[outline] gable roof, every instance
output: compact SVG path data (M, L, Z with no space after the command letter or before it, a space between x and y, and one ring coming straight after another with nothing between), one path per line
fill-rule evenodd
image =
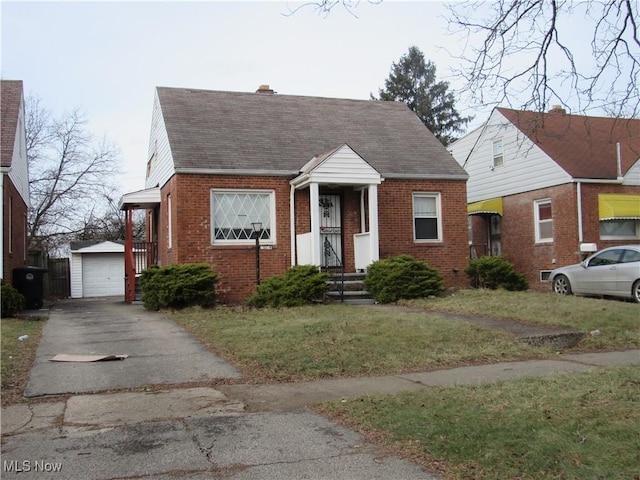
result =
M239 172L253 171L277 175L296 175L309 159L347 144L360 154L362 158L385 177L436 178L466 179L467 175L445 148L408 108L405 104L398 102L338 99L257 93L228 92L158 87L157 93L170 145L176 172L220 171Z
M570 175L574 178L605 179L614 179L618 176L617 167L617 143L620 144L621 171L623 175L640 159L640 119L623 119L600 117L591 117L567 114L562 109L555 109L548 113L541 113L513 110L499 107L495 109L505 117Z
M23 93L23 82L20 80L0 80L0 144L1 156L0 161L2 167L10 167L12 163L12 158L14 150L14 146L21 102Z

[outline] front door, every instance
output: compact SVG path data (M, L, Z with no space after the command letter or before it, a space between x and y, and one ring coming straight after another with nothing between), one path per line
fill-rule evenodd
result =
M322 248L322 254L321 258L323 267L339 267L343 265L342 246L341 199L340 195L331 194L329 195L319 195L320 221L320 237Z

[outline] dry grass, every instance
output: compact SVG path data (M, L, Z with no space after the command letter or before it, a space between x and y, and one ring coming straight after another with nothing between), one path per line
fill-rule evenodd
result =
M34 360L45 322L36 318L4 318L0 320L1 340L1 362L0 366L1 376L1 402L2 406L17 403L23 400L23 393L29 378L29 374ZM23 335L28 335L28 339L21 341L17 338Z

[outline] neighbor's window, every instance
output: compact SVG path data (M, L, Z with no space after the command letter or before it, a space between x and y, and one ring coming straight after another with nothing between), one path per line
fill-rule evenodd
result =
M535 240L537 243L553 241L553 226L552 207L551 200L548 199L544 200L539 200L534 202L535 224Z
M260 190L224 190L214 189L211 194L212 239L212 243L248 243L255 242L255 237L253 232L252 223L260 222L262 226L261 240L271 243L275 243L275 192Z
M496 167L502 166L504 163L503 144L502 139L498 139L493 141L493 166Z
M414 241L441 241L442 237L441 217L440 206L440 193L413 193L413 200L414 236Z
M614 219L610 220L600 220L600 239L616 240L639 239L640 237L640 220L632 219Z

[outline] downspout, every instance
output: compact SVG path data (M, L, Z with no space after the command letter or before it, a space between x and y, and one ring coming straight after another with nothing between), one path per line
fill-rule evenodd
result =
M296 259L297 254L296 249L296 244L295 221L295 186L291 184L290 189L290 229L291 251L291 266L295 266L297 262Z
M582 215L581 186L581 182L577 182L577 210L578 230L578 234L579 246L583 241L583 230Z

